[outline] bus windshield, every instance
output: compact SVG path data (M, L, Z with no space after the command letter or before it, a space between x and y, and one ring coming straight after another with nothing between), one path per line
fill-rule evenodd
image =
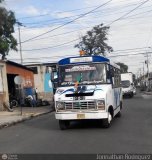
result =
M125 81L121 81L122 87L124 88L128 88L130 85L130 81L128 80L123 80Z
M77 65L73 65L59 66L59 83L61 86L74 85L77 81L80 84L91 84L106 83L106 68L104 63L93 63L91 64Z

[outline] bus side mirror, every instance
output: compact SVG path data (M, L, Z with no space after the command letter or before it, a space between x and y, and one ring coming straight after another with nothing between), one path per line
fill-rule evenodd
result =
M133 86L133 83L130 84Z

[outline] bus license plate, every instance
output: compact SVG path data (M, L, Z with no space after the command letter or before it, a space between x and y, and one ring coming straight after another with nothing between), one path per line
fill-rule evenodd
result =
M85 119L85 114L77 114L77 119Z

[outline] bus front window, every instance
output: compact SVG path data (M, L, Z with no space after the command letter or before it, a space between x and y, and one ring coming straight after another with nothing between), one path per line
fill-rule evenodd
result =
M94 64L80 65L76 65L60 66L59 69L59 82L61 86L72 85L74 85L78 80L79 84L93 84L102 83L106 83L106 69L105 64L101 63L98 63Z

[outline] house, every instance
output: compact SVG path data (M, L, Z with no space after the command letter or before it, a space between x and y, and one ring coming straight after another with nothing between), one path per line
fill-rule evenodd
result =
M57 68L57 63L40 63L36 64L32 64L28 65L25 66L33 70L34 72L34 80L35 88L37 89L38 95L39 98L44 100L51 101L53 98L53 88L51 80L52 70Z
M1 60L0 63L0 110L3 110L4 108L4 103L9 103L9 96L10 94L14 96L19 96L18 94L22 91L23 91L28 88L28 89L31 88L31 89L34 88L34 74L32 69L28 68L27 67L22 65L8 60L4 61ZM19 76L21 79L20 85L15 83L15 78Z

